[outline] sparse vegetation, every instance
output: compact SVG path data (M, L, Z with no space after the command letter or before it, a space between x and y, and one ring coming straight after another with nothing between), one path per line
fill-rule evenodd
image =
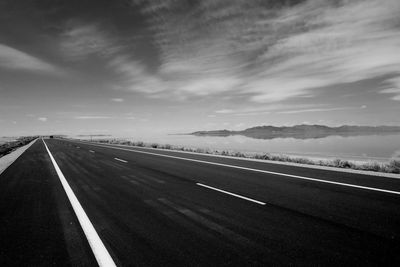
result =
M19 147L23 146L27 144L38 137L34 136L30 136L28 137L20 137L15 141L8 142L0 145L0 157L2 157L7 154L11 153L11 152Z
M225 150L213 150L202 148L195 148L175 146L168 144L164 145L155 143L148 144L141 141L134 142L130 141L115 139L101 139L97 140L93 140L93 142L124 145L172 150L176 150L190 152L227 156L265 160L296 163L314 165L333 167L360 170L379 172L400 174L400 160L393 160L387 163L372 162L362 163L356 163L346 160L339 159L329 160L315 160L299 157L293 157L285 155L280 155L265 153L247 153Z

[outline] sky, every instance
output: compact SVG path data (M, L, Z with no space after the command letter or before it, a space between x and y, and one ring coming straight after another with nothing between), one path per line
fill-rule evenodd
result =
M0 136L48 134L107 134L130 136L160 133L185 133L200 130L229 129L238 130L261 125L321 124L335 126L347 124L358 125L400 125L400 1L396 0L192 0L114 0L0 0Z

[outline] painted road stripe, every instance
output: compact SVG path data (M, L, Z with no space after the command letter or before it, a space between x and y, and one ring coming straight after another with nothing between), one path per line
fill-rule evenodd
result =
M92 150L88 150L90 151L89 152L94 153L96 152Z
M113 158L116 160L121 162L128 163L126 162L128 161L124 160L117 158Z
M200 183L196 183L197 185L213 190L230 195L239 198L256 203L262 205L266 205L266 203L250 198L246 197L233 193L223 190L213 187L203 184Z
M378 188L363 186L352 184L337 182L308 177L289 174L269 171L263 170L244 167L233 165L219 163L211 162L200 160L184 158L175 156L160 154L149 152L135 150L109 146L99 145L90 144L90 145L99 147L110 148L120 150L128 151L138 153L153 155L163 157L178 159L187 161L196 162L213 165L226 167L262 173L270 174L299 179L322 183L330 184L360 189L373 191L386 193L400 195L400 192L398 191L389 190Z
M64 176L55 160L47 146L44 140L42 139L51 160L60 180L70 202L81 226L83 230L99 266L116 266L112 258L98 235L96 231L78 200L72 190Z

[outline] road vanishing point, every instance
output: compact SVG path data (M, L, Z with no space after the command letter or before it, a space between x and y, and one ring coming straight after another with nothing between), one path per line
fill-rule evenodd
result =
M294 166L176 151L83 142L65 139L37 139L34 144L0 175L0 266L254 266L348 266L400 266L400 179Z

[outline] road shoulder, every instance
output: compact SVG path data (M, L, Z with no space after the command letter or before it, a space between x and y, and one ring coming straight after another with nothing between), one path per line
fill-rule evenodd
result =
M18 148L10 153L0 158L0 174L3 172L17 159L31 146L35 143L37 139L35 139L26 145Z

